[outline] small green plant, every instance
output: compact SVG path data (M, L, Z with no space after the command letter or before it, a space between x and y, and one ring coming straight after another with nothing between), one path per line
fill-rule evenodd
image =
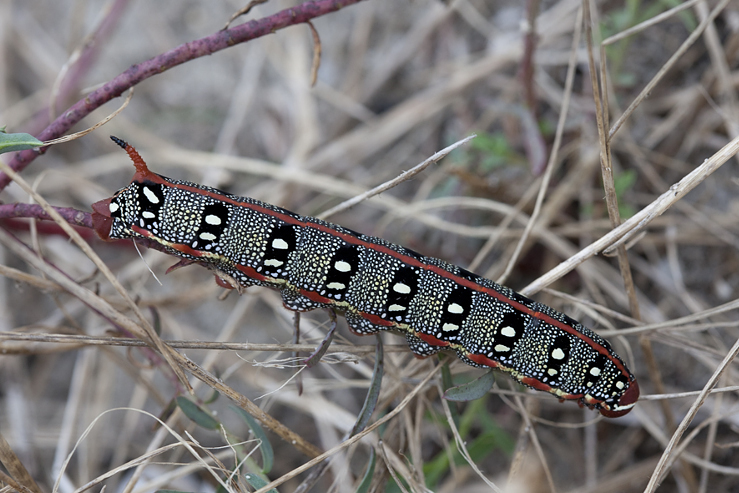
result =
M241 463L246 470L244 478L250 485L256 488L262 487L270 482L266 475L271 471L274 461L274 454L273 449L264 431L255 419L245 411L235 406L230 407L243 419L258 441L262 457L262 467L258 466L254 460L249 456L250 452L246 450L243 439L229 432L219 420L206 408L206 404L215 400L213 396L205 403L197 403L186 397L180 396L175 399L176 404L189 419L202 428L209 430L215 430L222 429L228 442L233 446L237 454L238 462L235 467L241 470Z
M601 28L601 32L604 39L621 32L656 16L663 12L680 4L679 0L659 0L651 3L640 0L627 0L621 9L612 12L605 16ZM625 65L635 37L627 37L605 47L611 74L614 82L617 86L630 87L636 83L638 75L625 69ZM688 32L692 32L697 26L697 21L690 11L685 10L677 14Z
M636 213L636 208L625 200L624 196L628 191L632 190L637 178L636 170L630 169L614 175L614 184L619 206L619 213L622 219L626 219L632 216Z
M4 127L0 127L0 154L11 152L26 150L29 150L43 146L43 142L37 139L31 135L26 133L7 133L5 125Z

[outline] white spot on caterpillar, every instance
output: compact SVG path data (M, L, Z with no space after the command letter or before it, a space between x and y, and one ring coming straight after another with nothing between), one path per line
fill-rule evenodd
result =
M213 241L217 239L217 237L211 233L207 232L203 232L198 236L202 239L208 241Z
M398 282L400 283L396 283L393 287L393 291L394 291L400 294L407 294L411 292L411 288L405 284Z
M272 240L272 248L282 250L287 250L289 247L288 243L284 240L279 238Z
M281 261L276 259L267 259L269 260L265 260L264 265L274 267L279 267L285 263Z
M118 211L120 207L119 206L117 203L111 202L109 205L109 209L110 213L114 213Z
M346 285L342 283L336 282L330 282L326 287L330 289L342 290L346 288Z
M406 309L406 307L397 304L393 304L388 307L388 311L405 311Z
M350 266L352 265L347 262L343 261L337 261L334 265L335 269L341 272L350 272L352 267Z
M516 332L514 328L509 326L508 326L501 328L501 333L503 336L511 338L516 336Z
M550 376L554 376L558 374L558 371L555 369L551 368L547 370L547 372Z
M464 308L460 305L456 303L452 303L447 307L447 311L450 313L456 314L460 314L464 313Z
M157 204L159 203L159 199L153 191L149 188L145 186L144 188L143 186L143 193L148 200L153 204Z
M457 331L459 328L459 326L455 324L448 323L444 323L442 327L442 330L445 331Z
M153 213L148 211L144 211L142 214L143 217L147 219L152 219L156 217L157 216Z
M601 373L601 372L600 368L596 367L594 367L590 369L589 373L593 376L598 377Z
M555 348L552 352L551 356L553 357L551 358L558 360L562 360L565 358L565 354L563 350L559 348Z
M494 348L496 352L506 352L510 351L510 348L509 347L502 344L497 344Z
M222 221L221 218L216 215L210 214L205 217L205 221L207 224L214 225L221 225Z
M617 381L615 385L619 390L623 390L625 386L625 384L621 381Z

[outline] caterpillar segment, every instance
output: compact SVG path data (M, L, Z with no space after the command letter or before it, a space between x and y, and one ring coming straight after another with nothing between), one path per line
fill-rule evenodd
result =
M343 311L351 329L362 336L386 329L405 334L410 350L422 358L443 350L452 350L468 365L500 369L525 386L551 393L561 400L575 400L607 417L619 417L629 412L639 398L639 388L635 378L607 341L569 317L491 281L439 259L423 256L409 249L311 217L301 216L270 204L185 181L167 178L151 172L134 148L122 140L111 138L130 155L137 170L130 184L110 198L93 204L93 226L102 239L146 238L160 244L166 251L183 259L178 265L198 262L243 287L255 285L279 289L286 308L300 312L328 306Z

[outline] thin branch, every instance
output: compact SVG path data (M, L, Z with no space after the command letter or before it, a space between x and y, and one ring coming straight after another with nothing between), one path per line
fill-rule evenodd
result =
M141 82L186 62L215 53L241 43L273 33L280 29L302 23L335 11L363 0L315 0L304 3L258 20L253 20L230 29L222 30L203 38L186 43L141 63L132 66L124 72L80 100L65 111L36 137L40 140L44 141L60 137L83 118L99 107ZM44 147L38 152L33 150L17 152L9 166L16 172L22 171L41 153L46 152ZM0 173L0 190L4 189L11 181L7 174Z
M0 204L0 218L33 218L43 220L54 220L44 210L42 206L36 204L18 203L13 203L9 204ZM69 224L85 228L92 228L92 219L90 213L71 208L57 207L52 208Z
M663 66L661 67L659 71L649 82L614 124L611 128L609 133L608 140L610 141L643 100L647 98L651 92L666 74L681 58L688 49L703 33L708 26L716 17L728 4L730 0L722 0L714 9L708 17L704 19Z
M67 344L72 344L80 346L113 346L136 347L147 347L146 342L136 339L105 336L95 336L63 334L10 332L0 332L0 343L4 341L28 341L40 343ZM163 340L171 347L181 349L190 349L267 352L311 352L315 350L315 344L306 343L300 344L267 344L188 340ZM326 354L339 354L344 353L362 355L375 353L375 345L360 345L332 344ZM386 352L408 352L407 344L384 345ZM9 354L13 352L12 347L5 347L0 344Z
M319 215L318 218L325 219L332 215L347 209L361 202L390 189L407 180L424 170L430 165L437 162L454 150L477 136L473 134L437 152L427 159L407 171L403 172L395 178L384 183L372 189L341 203Z

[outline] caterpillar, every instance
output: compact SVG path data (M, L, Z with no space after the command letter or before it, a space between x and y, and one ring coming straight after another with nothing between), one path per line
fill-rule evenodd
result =
M574 400L611 418L623 416L631 410L639 398L638 382L607 341L568 316L509 289L442 260L421 255L413 250L308 216L302 216L270 204L185 181L171 179L151 172L136 150L126 142L111 135L111 139L128 153L136 169L132 182L109 198L93 204L93 228L103 240L146 238L159 244L165 251L182 258L179 264L198 263L216 272L216 276L234 281L241 287L256 285L279 289L286 309L301 312L323 307L342 310L350 328L360 336L388 330L404 334L411 351L421 358L445 350L454 351L467 365L500 369L525 386L553 394L561 400Z

